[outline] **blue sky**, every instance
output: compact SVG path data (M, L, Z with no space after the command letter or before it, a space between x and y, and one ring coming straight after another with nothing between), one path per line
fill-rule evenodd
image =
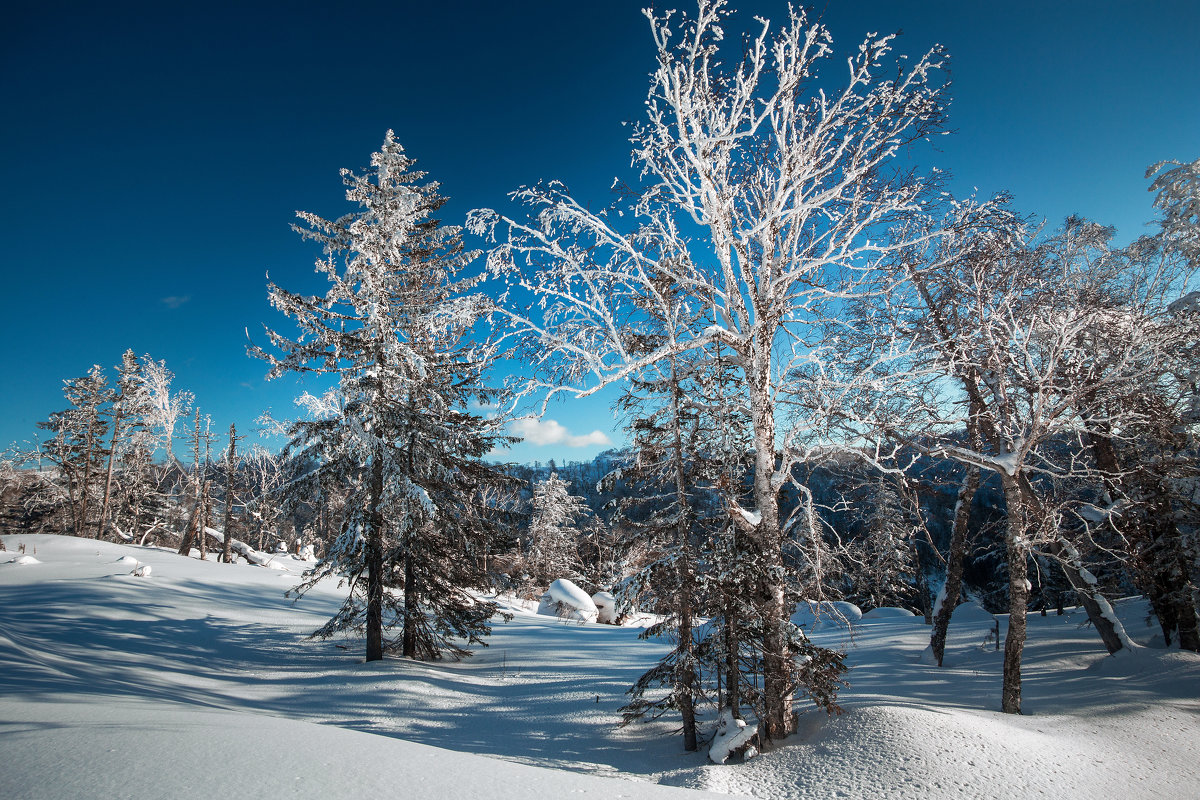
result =
M614 176L628 176L628 145L622 121L638 118L654 58L641 2L394 2L386 3L24 4L9 12L0 39L0 72L5 122L0 128L1 337L0 446L32 436L37 421L63 406L60 383L98 363L115 366L126 347L164 360L221 431L232 421L246 429L265 408L290 415L292 398L308 387L291 378L264 383L265 365L245 356L246 329L261 342L262 325L283 323L267 304L265 273L291 290L321 290L311 267L315 252L288 229L297 208L332 216L346 210L337 170L363 167L389 127L450 198L444 219L460 224L471 207L504 205L506 191L545 178L563 179L578 195L603 203ZM896 49L915 56L937 41L952 53L951 135L915 159L953 171L956 192L1011 190L1019 208L1055 222L1074 212L1116 227L1131 239L1153 218L1143 170L1156 160L1200 158L1200 4L1187 0L1155 2L944 2L828 0L824 11L839 50L854 48L865 32L904 30ZM555 402L529 442L511 451L513 461L582 460L623 438L604 395L581 402ZM781 20L784 2L734 2L745 29L753 13Z

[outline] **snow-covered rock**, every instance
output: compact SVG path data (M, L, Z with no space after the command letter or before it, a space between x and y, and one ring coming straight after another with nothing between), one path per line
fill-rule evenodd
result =
M21 565L29 565L42 563L39 560L32 556L23 554L9 560L9 563Z
M595 593L591 598L597 609L597 614L596 621L600 623L609 624L615 624L617 615L616 608L616 600L613 594L605 591Z
M133 570L132 574L137 577L148 577L152 572L152 567L148 564L142 564Z
M723 709L718 721L717 730L709 750L709 758L713 763L722 764L733 754L743 748L748 748L744 751L748 757L754 749L748 746L752 738L757 732L757 725L748 725L745 720L735 718L729 709Z
M298 557L301 561L312 562L318 561L315 555L314 545L308 544L303 546L300 550Z
M538 614L590 622L597 621L598 609L590 596L574 583L566 579L558 579L552 582L540 600Z
M117 559L115 563L132 567L137 566L140 562L134 557L130 555L123 555Z

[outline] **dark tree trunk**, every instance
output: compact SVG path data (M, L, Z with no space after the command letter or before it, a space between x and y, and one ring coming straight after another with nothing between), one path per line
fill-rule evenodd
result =
M678 562L678 576L680 589L678 645L676 683L676 700L681 714L685 750L691 752L698 749L695 708L694 704L699 682L694 663L693 618L693 603L695 587L690 538L691 518L681 428L680 389L673 359L671 365L672 416L674 460L674 476L678 521L676 537L680 555Z
M742 719L740 692L741 672L740 657L740 644L737 628L737 612L735 601L731 598L727 598L725 608L725 626L724 630L726 661L726 685L725 690L726 696L725 705L732 713L735 718Z
M1200 636L1187 563L1178 527L1172 516L1170 494L1160 485L1150 487L1148 508L1122 518L1116 525L1138 552L1135 574L1140 574L1142 589L1147 596L1163 630L1165 643L1170 645L1173 634L1178 634L1179 647L1200 653ZM1116 500L1123 488L1120 484L1123 475L1114 444L1106 430L1088 431L1092 452L1103 478L1104 487L1111 500ZM1135 485L1133 489L1145 499L1147 494ZM1138 476L1132 478L1136 485Z
M179 555L190 556L190 550L196 535L197 525L202 523L202 515L201 511L202 499L198 496L187 521L180 546L177 552Z
M419 622L418 618L420 601L415 572L414 563L410 547L405 552L404 610L404 622L402 636L402 650L404 657L418 659L417 636Z
M367 575L366 646L366 662L383 659L382 618L383 584L383 516L381 506L383 491L383 476L384 466L381 454L377 453L373 456L368 499L369 503L367 533L364 556Z
M934 615L930 643L937 666L942 666L949 623L961 596L962 578L972 503L981 481L980 468L968 465L966 475L959 491L947 561L946 582L941 603Z

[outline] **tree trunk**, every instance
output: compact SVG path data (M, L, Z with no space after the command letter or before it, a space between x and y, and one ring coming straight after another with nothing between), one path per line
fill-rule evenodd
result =
M105 484L99 521L97 525L96 539L103 539L110 501L115 458L119 439L122 415L114 410L112 435L108 455Z
M949 623L961 596L962 578L967 542L969 522L973 500L981 481L981 473L979 467L966 465L967 472L959 491L953 527L947 559L946 580L933 620L933 629L931 633L931 647L937 666L942 666Z
M725 626L724 630L726 661L725 671L726 685L725 690L726 696L725 705L737 719L742 719L740 692L741 671L740 656L740 642L736 626L738 621L736 602L731 598L726 598L725 611Z
M1001 477L1006 501L1007 526L1006 545L1009 574L1010 614L1004 649L1002 696L1002 711L1006 713L1021 714L1021 663L1026 634L1026 615L1029 587L1027 576L1029 517L1019 485L1014 477L1001 473Z
M1141 494L1144 499L1153 498L1145 510L1122 517L1120 525L1113 523L1135 546L1140 563L1134 574L1143 574L1142 589L1148 598L1163 630L1165 643L1170 646L1173 632L1177 634L1180 648L1200 653L1200 632L1197 628L1196 608L1179 529L1172 516L1170 494L1160 486L1151 486L1148 492L1139 492L1135 475L1133 492L1123 491L1119 481L1123 474L1112 439L1106 429L1088 431L1092 452L1100 471L1105 489L1111 502L1121 495Z
M224 511L222 560L225 563L232 563L232 552L231 548L232 538L235 467L236 433L235 424L231 424L229 432L229 445L227 461L226 478L225 506Z
M419 593L416 578L413 558L410 546L405 553L404 610L404 623L402 637L402 653L405 658L418 659L417 640L418 617L419 611Z
M84 469L82 481L82 490L80 496L80 509L76 535L86 538L87 518L93 458L93 450L95 449L97 436L94 427L94 420L89 419L85 437L85 454Z
M207 560L207 530L210 526L210 516L211 510L210 497L211 481L205 480L202 489L199 520L197 527L200 553L200 560Z
M695 576L693 572L690 539L691 516L681 430L680 388L673 358L671 364L671 384L675 490L678 519L676 539L679 550L678 575L680 589L678 645L676 680L676 701L681 713L685 751L693 752L698 748L694 701L698 690L698 677L695 670L693 631L693 601L695 590Z
M750 375L750 400L756 449L753 482L753 496L760 519L754 527L753 539L759 551L759 574L762 582L763 670L763 687L764 723L760 730L765 742L783 739L795 730L792 690L792 674L787 634L785 626L789 619L783 580L782 539L777 493L772 481L776 468L775 427L769 380L763 375Z
M1110 655L1124 648L1127 637L1122 626L1111 611L1111 607L1095 586L1094 578L1090 581L1084 573L1078 554L1072 546L1069 550L1061 541L1055 541L1046 549L1055 557L1068 581L1076 592L1091 622L1099 634Z
M178 552L178 554L186 557L190 556L190 552L191 546L196 534L197 524L202 524L202 517L201 510L202 500L198 495L191 511L187 522Z
M366 647L366 662L383 659L382 630L383 570L382 536L383 520L381 505L383 493L383 479L384 467L382 453L376 452L373 457L368 499L369 503L367 533L364 556L367 574Z

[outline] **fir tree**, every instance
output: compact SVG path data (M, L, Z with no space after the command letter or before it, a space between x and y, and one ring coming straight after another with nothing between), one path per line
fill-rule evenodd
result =
M533 492L531 521L529 529L530 547L526 560L529 576L542 587L559 578L581 580L578 544L581 534L580 526L588 511L582 499L570 493L570 483L552 472L545 480L535 483Z
M297 232L324 248L316 267L330 282L325 296L305 296L270 284L271 303L296 322L302 333L296 339L268 330L279 355L255 351L271 363L270 378L292 371L334 376L338 387L322 397L303 396L311 417L291 424L288 452L311 469L290 484L290 492L314 496L318 486L338 486L348 495L339 535L296 592L303 593L326 575L344 576L352 588L342 609L314 635L325 637L347 629L366 630L366 660L381 659L385 650L400 648L406 657L437 657L445 648L458 656L467 652L451 638L480 643L496 606L473 599L465 590L485 579L469 552L495 531L495 517L482 501L484 487L504 482L502 474L482 462L483 456L505 440L502 417L486 418L465 412L470 400L490 401L495 395L484 385L484 375L496 356L496 348L471 342L470 335L491 304L484 296L470 293L476 281L458 276L477 253L464 251L458 227L442 225L435 215L445 202L435 182L426 183L390 130L365 175L342 170L347 199L359 208L333 221L302 211ZM401 643L384 642L384 628L402 624ZM401 588L402 600L387 590Z
M41 445L45 457L57 466L66 489L71 529L75 535L85 535L93 496L101 492L98 481L104 466L104 444L108 431L108 422L104 413L105 406L111 401L113 394L102 366L94 365L85 376L64 382L64 394L70 405L66 410L53 414L49 420L39 423L39 427L52 433L52 437Z

